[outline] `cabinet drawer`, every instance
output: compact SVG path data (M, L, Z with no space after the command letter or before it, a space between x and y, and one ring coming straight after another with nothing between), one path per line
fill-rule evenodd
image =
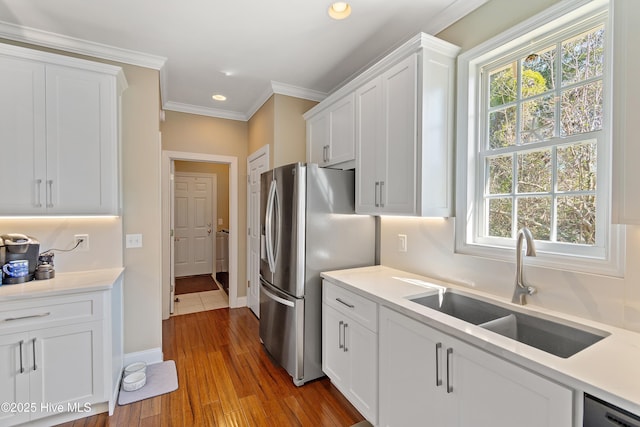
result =
M48 327L54 324L68 324L101 319L103 315L103 295L98 293L42 298L3 303L0 309L0 333L6 333L26 329L32 330L44 326Z
M325 280L323 282L323 299L325 303L339 311L349 316L371 331L377 332L377 303L374 302Z

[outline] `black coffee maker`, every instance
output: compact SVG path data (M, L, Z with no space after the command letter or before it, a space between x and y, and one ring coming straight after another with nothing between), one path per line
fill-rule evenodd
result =
M22 234L15 234L8 234L0 235L0 268L2 268L2 284L14 284L26 282L34 279L36 270L38 263L40 244L36 239ZM13 274L12 266L16 264L15 261L28 261L27 274Z

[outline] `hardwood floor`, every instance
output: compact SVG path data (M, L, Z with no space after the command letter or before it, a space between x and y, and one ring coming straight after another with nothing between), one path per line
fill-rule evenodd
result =
M364 419L325 378L311 382L301 387L296 387L283 369L273 365L260 344L258 334L258 321L248 308L215 310L174 317L163 322L163 349L165 360L175 360L178 372L179 389L172 393L124 406L117 406L112 417L102 414L61 425L65 427L114 426L271 426L275 427L298 426L319 426L348 427Z

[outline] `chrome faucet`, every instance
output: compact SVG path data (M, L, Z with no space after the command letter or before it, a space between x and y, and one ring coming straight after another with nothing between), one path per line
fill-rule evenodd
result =
M516 270L515 287L512 302L522 305L526 305L526 295L532 295L537 291L534 287L526 285L524 281L523 264L523 240L526 240L526 256L536 256L534 241L533 235L529 229L524 227L517 232L516 255Z

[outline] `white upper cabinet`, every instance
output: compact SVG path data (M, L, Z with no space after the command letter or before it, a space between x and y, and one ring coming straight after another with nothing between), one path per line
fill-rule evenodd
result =
M330 166L344 164L345 168L351 167L355 157L355 125L354 94L352 93L333 103L318 113L307 117L307 161L322 166Z
M453 215L453 101L455 57L459 48L427 35L421 35L380 62L382 70L356 90L356 175L356 212L364 214L379 214L446 217Z
M304 115L307 122L307 160L327 167L356 168L356 211L362 214L448 217L453 215L453 102L455 70L455 59L459 51L458 47L428 35L420 33L346 84Z
M118 215L119 92L126 85L121 68L10 46L0 46L0 158L4 159L0 171L0 180L5 184L0 189L0 215Z
M413 54L356 91L357 107L357 150L356 209L359 213L380 214L417 214L416 203L416 168L418 164L416 148L417 88L417 54Z

